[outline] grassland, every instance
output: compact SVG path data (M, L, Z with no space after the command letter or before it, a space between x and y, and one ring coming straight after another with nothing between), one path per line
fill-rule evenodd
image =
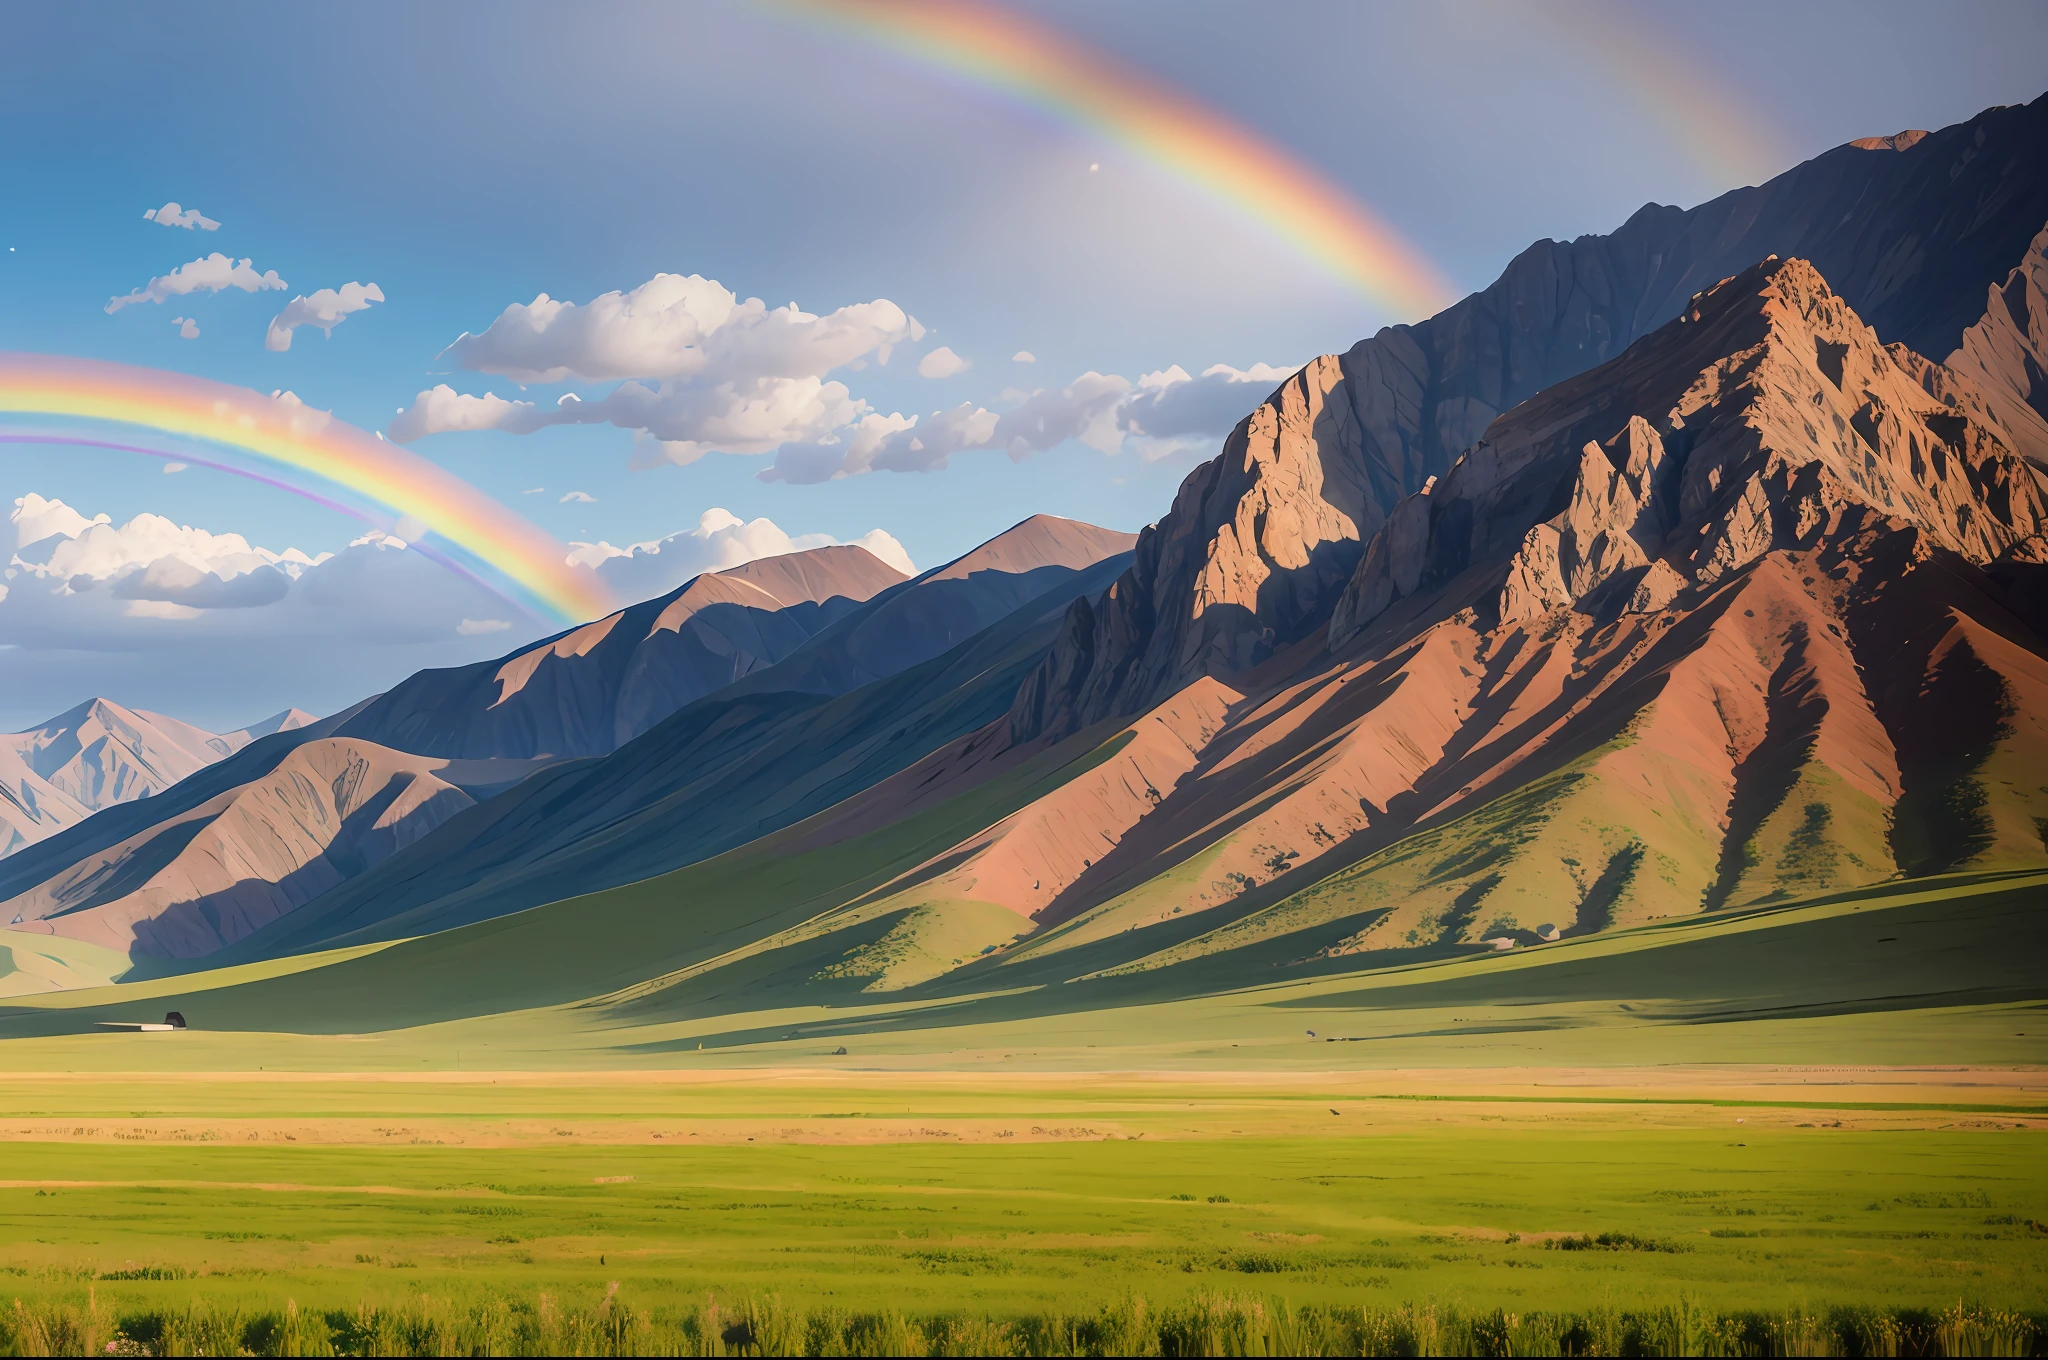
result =
M779 1295L838 1307L1016 1316L1059 1305L1083 1313L1134 1293L1167 1307L1203 1293L1248 1292L1314 1305L1448 1304L1521 1313L1584 1307L1648 1308L1686 1298L1709 1310L1848 1305L2038 1309L2048 1280L2048 1103L2032 1077L1948 1072L1938 1088L1877 1071L1787 1082L1785 1073L1444 1073L1405 1077L988 1077L760 1072L712 1080L476 1074L467 1077L5 1078L0 1296L97 1299L119 1311L180 1301L338 1309L504 1290L597 1300L611 1283L642 1302ZM1614 1249L1560 1246L1605 1235Z
M1699 915L1496 954L1437 949L1367 967L1286 934L1114 977L1107 966L1171 946L1173 924L1056 950L1007 949L942 982L881 991L836 966L886 936L897 918L852 909L924 833L861 848L714 861L656 880L437 935L192 975L8 1000L0 1023L0 1303L143 1319L229 1317L411 1318L434 1348L472 1346L420 1319L498 1316L606 1319L687 1310L698 1342L711 1305L770 1325L775 1297L815 1318L924 1318L921 1344L990 1348L932 1319L1008 1319L1007 1346L1102 1348L1142 1298L1157 1346L1171 1317L1345 1317L1354 1349L1370 1317L1423 1320L1505 1318L1883 1309L2041 1311L2048 1300L2048 982L2042 978L2048 874L1974 875ZM173 1034L92 1033L96 1019L149 1019L173 1007L196 1026ZM1723 1347L1756 1352L1820 1345L1774 1333Z

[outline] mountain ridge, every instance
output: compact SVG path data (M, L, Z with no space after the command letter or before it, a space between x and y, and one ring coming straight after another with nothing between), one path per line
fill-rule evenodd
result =
M1881 335L1922 354L1950 354L1983 314L1980 299L2013 270L2048 220L2048 184L2035 168L2048 137L2048 95L2024 106L1997 109L1883 152L1841 146L1753 188L1735 190L1689 211L1647 204L1611 235L1534 243L1492 284L1424 322L1387 328L1341 355L1323 355L1287 381L1228 437L1221 455L1188 475L1167 515L1142 535L1130 576L1076 613L1070 632L1020 695L1012 726L1018 739L1069 733L1107 717L1134 713L1196 676L1245 668L1313 631L1349 577L1364 543L1400 500L1445 471L1502 411L1619 354L1637 338L1681 313L1693 295L1771 255L1806 257Z

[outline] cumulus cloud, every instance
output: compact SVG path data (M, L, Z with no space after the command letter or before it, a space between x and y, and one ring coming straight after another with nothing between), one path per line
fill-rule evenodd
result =
M0 728L28 726L97 693L223 729L245 720L247 712L296 706L334 712L416 671L488 659L553 631L552 625L519 614L480 583L454 574L406 545L405 532L371 530L333 554L266 548L232 532L216 532L146 513L117 525L105 514L85 514L55 498L19 496L0 528L0 639ZM831 545L830 535L789 533L765 518L746 521L722 509L708 511L688 531L620 548L601 543L574 545L573 563L610 581L622 599L662 594L702 571L733 567L761 556ZM894 537L879 528L851 540L908 574L915 568Z
M198 338L201 332L196 320L180 316L172 319L172 324L178 328L179 335L183 339L190 340Z
M162 468L162 472L167 475L176 474L188 470L188 464L180 462L166 462Z
M350 282L337 289L321 288L309 296L297 296L270 322L265 339L265 349L275 352L288 351L291 345L293 330L304 325L318 326L327 335L349 315L386 300L378 285Z
M15 500L10 519L17 550L52 537L74 538L93 525L110 523L109 516L103 513L88 519L60 500L42 498L34 492Z
M1010 408L998 414L969 403L923 418L869 412L822 438L788 443L776 448L774 464L757 475L760 480L809 484L878 470L916 472L943 470L952 454L981 449L1001 450L1013 459L1023 459L1073 439L1108 455L1134 445L1145 459L1164 457L1225 434L1292 370L1257 363L1245 371L1218 364L1194 379L1178 367L1144 375L1136 385L1118 375L1086 372L1064 388L1004 393Z
M400 408L386 432L391 440L405 444L432 433L469 430L505 429L523 433L538 427L540 409L535 403L501 398L487 391L482 397L460 393L444 383L419 393L408 407Z
M850 306L820 318L791 306L773 310L701 277L663 274L628 292L611 292L580 306L545 296L507 308L483 333L460 336L446 353L471 369L526 382L621 380L611 391L587 398L567 393L549 407L533 401L464 394L445 384L418 394L388 428L401 443L442 431L492 429L525 434L552 425L608 423L634 433L632 466L691 463L711 452L774 456L760 480L808 483L878 471L930 471L945 467L954 453L996 448L1019 460L1073 439L1110 455L1134 441L1142 457L1162 457L1229 430L1288 371L1258 363L1245 371L1218 364L1194 378L1178 366L1131 380L1090 370L1063 387L1005 393L998 412L970 403L923 417L878 412L829 373L887 361L893 346L924 337L923 326L886 299ZM922 356L916 370L928 379L956 376L972 365L947 346ZM1036 363L1029 351L1016 351L1015 362Z
M923 327L886 298L848 306L823 316L803 312L794 304L770 310L759 298L742 300L718 283L695 275L660 274L632 291L607 293L582 306L539 294L532 303L510 305L482 334L463 334L445 353L472 371L499 374L521 383L639 379L696 379L712 383L771 377L818 377L872 354L885 363L891 346L923 337Z
M720 507L704 511L696 528L655 540L619 547L604 542L571 544L570 564L595 571L620 599L640 600L664 594L703 572L725 570L761 558L838 544L839 540L824 534L791 535L766 517L747 521ZM916 574L909 555L892 535L878 528L850 541L907 575Z
M559 498L558 503L595 503L596 497L580 490L573 490L564 494Z
M271 290L283 290L289 286L273 269L258 274L247 257L236 262L220 252L215 252L180 266L166 275L153 278L142 288L127 295L110 299L104 311L112 315L127 306L144 302L162 303L171 297L200 292L219 292L231 287L252 293Z
M1215 435L1228 431L1295 370L1258 363L1243 371L1218 363L1192 378L1178 366L1142 376L1135 391L1122 407L1121 423L1130 433L1160 439Z
M145 513L116 526L105 514L88 518L60 502L31 494L20 497L0 530L0 561L8 577L0 607L0 712L26 725L99 693L220 728L238 712L294 705L325 712L350 704L423 667L463 664L501 651L508 637L477 639L457 633L460 619L515 618L509 638L540 635L548 625L506 612L505 601L383 534L369 534L337 553L271 550L233 533L216 533Z
M955 376L971 367L970 361L958 355L948 347L942 346L927 353L920 360L917 366L919 376L932 379L941 379Z
M250 608L276 603L290 591L290 576L275 566L265 565L226 575L205 569L179 556L166 556L119 577L110 589L115 599L172 603L194 610Z
M159 208L145 210L142 217L165 227L205 230L211 232L219 229L221 222L205 217L195 208L183 211L177 202L171 201Z
M1028 350L1018 350L1012 357L1013 362L1031 364L1037 362L1036 356Z
M292 576L320 561L292 548L280 553L253 546L241 534L215 534L145 512L116 527L105 513L88 520L65 503L31 493L13 501L14 550L6 565L10 578L30 577L55 583L63 588L82 590L154 570L156 574L119 599L171 599L181 581L194 590L196 577L183 576L169 562L224 581L272 567Z
M444 431L494 429L522 434L553 425L609 423L636 433L634 465L688 464L713 451L740 454L765 454L788 442L818 439L859 418L866 408L839 382L803 377L750 379L705 386L687 382L623 383L604 396L585 401L567 394L552 407L501 398L488 392L481 398L459 393L444 384L417 395L410 407L401 409L388 428L389 438L402 443Z
M465 367L527 383L620 381L616 388L586 400L566 394L552 408L493 396L469 397L443 385L416 397L391 425L389 436L402 442L440 431L490 429L526 433L551 425L608 423L635 433L633 465L687 464L712 451L758 456L786 444L821 440L865 415L869 408L829 373L887 361L895 345L922 339L926 329L894 303L882 298L816 316L792 305L771 309L758 298L742 300L714 280L662 273L631 291L608 293L581 305L543 296L506 308L482 334L463 334L445 352Z
M1063 389L1047 389L1030 394L1018 406L1002 415L992 441L1016 459L1050 449L1072 438L1099 451L1114 454L1123 442L1118 412L1132 385L1121 376L1090 371L1086 372Z

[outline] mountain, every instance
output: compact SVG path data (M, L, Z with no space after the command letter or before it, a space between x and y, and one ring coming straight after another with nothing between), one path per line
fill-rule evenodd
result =
M27 731L0 736L0 858L83 820L97 810L162 792L187 776L239 750L255 737L303 725L312 718L295 708L244 729L218 735L160 714L128 708L98 697Z
M461 810L473 806L471 797L435 776L437 761L342 738L323 738L294 746L265 775L234 787L68 866L64 871L0 905L0 916L14 929L35 929L114 949L183 959L211 953L395 853Z
M237 746L280 732L297 730L309 726L318 721L314 715L293 707L239 730L229 736L241 738Z
M1504 410L1608 360L1684 311L1694 295L1772 255L1806 258L1880 335L1926 357L1953 353L1984 318L1987 292L2008 280L2048 221L2048 179L2039 172L2048 138L2048 95L2026 106L1994 109L1946 130L1851 142L1756 187L1736 190L1689 211L1648 204L1612 235L1535 243L1493 284L1424 322L1386 329L1342 355L1323 356L1295 375L1229 437L1219 458L1189 474L1166 517L1142 535L1130 575L1076 619L1044 671L1021 693L1013 724L1019 737L1064 736L1105 718L1137 713L1194 678L1251 667L1321 627L1369 538L1397 502L1447 470Z
M978 994L1184 969L1242 986L1277 968L1357 967L1496 941L1503 946L1877 886L1897 876L2048 868L2048 641L2047 477L2011 448L2004 431L1929 395L1920 356L1884 344L1806 261L1769 260L1720 284L1622 355L1507 412L1438 480L1396 504L1310 636L1245 670L1195 678L1134 717L1102 721L1054 745L986 728L842 806L797 849L899 822L906 807L964 801L1035 761L1057 764L1049 786L962 839L942 843L805 929L849 943L831 973L883 992L936 985Z
M1990 417L2013 434L2018 448L2039 465L2048 466L2048 226L2031 243L2022 261L2003 279L1990 287L1985 314L1964 331L1960 345L1945 360L1946 369L1973 382Z
M352 714L289 734L160 800L159 816L87 828L0 878L0 919L160 957L194 957L247 941L243 953L332 931L360 930L442 897L445 914L532 905L539 884L616 882L673 868L737 833L741 840L814 804L835 753L904 763L1003 710L1070 599L1106 583L1134 536L1038 515L952 562L881 592L813 635L781 664L769 664L628 741L608 759L556 761L408 755L356 735L389 715L393 695L413 703L427 685L444 685L453 706L466 700L447 672L426 672ZM654 614L656 636L680 626L706 638L705 615L737 632L726 595L771 585L789 595L806 588L843 603L848 567L863 563L835 549L760 561L600 622L595 645L575 633L474 673L521 665L545 678L564 652L616 664L604 643ZM916 667L1009 621L968 653L971 678L993 696L964 702L959 668L821 713L825 699ZM352 770L317 789L308 783L307 762L317 759ZM440 713L442 732L476 728L477 711ZM760 771L779 762L790 767L787 783L762 783ZM776 634L776 623L753 619L758 634ZM921 703L938 709L923 722L913 720ZM557 691L585 682L556 674ZM230 881L220 881L219 864L238 866ZM531 786L495 799L531 774ZM419 840L418 852L384 863Z
M904 577L859 546L835 546L761 559L731 569L702 574L675 590L491 661L462 667L419 672L369 704L337 733L415 754L467 759L600 756L608 753L690 701L785 657L829 624Z
M782 661L739 682L742 688L796 690L825 694L842 694L941 654L1078 573L1132 549L1137 536L1050 515L1034 515L952 561L878 595L867 607L855 610L825 628Z
M1093 1028L1040 1028L1059 1045L1144 1008L1229 995L1266 1014L1276 985L1328 981L1318 1005L1349 1014L1409 1005L1392 966L1556 947L1488 975L1505 1027L1562 1025L1560 1005L1630 995L1710 1020L1717 995L1670 953L1630 984L1571 941L1625 929L1612 958L1682 938L1719 951L1723 975L1769 973L1772 1003L1797 1018L1814 996L1867 1011L2036 1002L2048 993L2021 971L2048 865L2048 461L2037 423L2048 100L1931 134L1867 139L1695 210L1647 208L1612 236L1533 246L1488 291L1305 367L1248 416L1130 552L1071 565L1121 539L1030 520L954 565L877 588L626 737L609 728L631 651L651 637L652 605L491 666L422 676L351 715L264 739L151 800L111 810L0 865L0 889L31 928L104 941L167 865L201 890L150 909L167 933L137 948L238 965L152 991L222 1026L337 1032L458 1020L519 1009L612 1056L667 1051L705 1036L730 1045L1094 1014ZM311 838L253 879L203 879L178 857L243 802L299 824L348 822L272 792L316 748L348 744L369 714L394 739L447 741L419 762L347 753L427 794L416 836L384 823L352 875ZM498 748L531 769L492 796L451 754ZM1912 910L1914 961L1884 961L1879 914ZM338 874L311 897L280 895L311 864ZM240 912L231 931L193 903L209 892ZM77 1022L31 1006L22 1026Z
M819 813L998 719L1053 636L1070 601L1105 588L1127 564L1131 536L1042 515L1024 522L956 560L878 596L783 662L693 703L601 760L563 763L454 819L417 845L246 941L226 958L254 958L467 923L593 889L644 879L722 852ZM884 672L863 686L850 683L863 670Z

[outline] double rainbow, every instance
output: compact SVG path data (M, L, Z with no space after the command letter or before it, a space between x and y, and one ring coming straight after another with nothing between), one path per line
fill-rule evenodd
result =
M1035 22L970 0L787 0L790 7L1036 106L1085 131L1104 137L1227 202L1406 320L1419 320L1454 302L1457 293L1422 253L1350 195L1279 147L1196 102Z
M368 518L321 490L319 482L345 489L388 510L416 538L415 523L478 562L515 588L508 598L558 622L573 623L603 615L613 606L596 574L570 567L565 546L481 491L424 459L320 411L241 388L169 372L81 358L0 352L0 414L75 419L121 426L121 438L97 439L56 432L0 436L0 440L102 448L196 462L273 485L360 518ZM254 472L168 444L167 437L231 448L268 466L276 475ZM425 554L503 595L508 593L423 544Z

